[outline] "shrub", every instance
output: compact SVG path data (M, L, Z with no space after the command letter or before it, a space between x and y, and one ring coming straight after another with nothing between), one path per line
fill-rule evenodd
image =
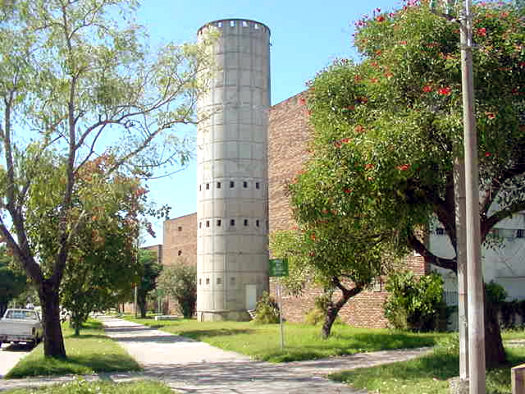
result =
M197 295L197 275L195 266L185 264L182 260L176 263L177 264L165 266L158 279L158 283L157 287L166 294L173 298L177 301L180 311L183 314L184 318L192 318L195 312Z
M334 291L326 292L315 298L314 307L306 313L305 318L305 323L311 325L316 325L322 323L325 319L329 303L331 302L331 298Z
M267 292L263 292L262 296L257 302L256 307L256 311L254 321L257 324L270 324L279 323L279 307L277 303L274 298L270 296Z
M389 277L386 285L386 289L390 294L384 306L385 316L394 328L403 329L408 329L416 331L429 331L441 328L440 322L446 319L446 306L443 299L443 279L436 273L432 273L421 277L417 279L412 272L406 271L393 274Z

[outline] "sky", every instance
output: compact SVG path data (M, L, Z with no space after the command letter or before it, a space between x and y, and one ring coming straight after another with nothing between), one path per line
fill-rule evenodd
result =
M151 46L155 47L168 42L182 43L195 41L197 31L202 25L218 19L241 18L256 20L268 26L271 31L271 105L276 104L304 90L306 82L337 58L351 58L358 61L357 53L353 47L352 36L354 29L354 23L364 15L371 15L376 8L388 11L402 6L402 0L377 0L369 1L347 0L259 0L143 0L137 15L137 22L144 26L148 32ZM196 167L194 158L185 169L171 176L148 182L150 200L159 206L166 204L171 207L170 219L196 212ZM152 222L157 238L146 236L141 240L143 245L162 244L162 220Z

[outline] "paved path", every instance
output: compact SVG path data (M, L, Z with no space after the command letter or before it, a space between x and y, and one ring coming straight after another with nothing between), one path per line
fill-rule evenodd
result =
M118 373L87 376L87 380L108 379L118 382L133 380L140 378L156 378L182 393L256 393L260 394L289 393L365 393L350 388L346 385L331 381L325 378L327 374L337 371L357 368L410 359L427 352L429 348L419 349L388 351L355 354L351 356L278 364L256 361L239 354L222 350L207 344L167 333L124 320L104 316L99 318L103 321L108 336L114 339L130 353L143 367L145 371L138 373ZM7 381L0 381L0 391L17 387L39 386L43 384L60 383L74 379L70 377L24 379Z
M8 371L12 369L18 362L22 358L30 352L33 349L27 345L11 344L2 344L0 347L0 378L6 375Z

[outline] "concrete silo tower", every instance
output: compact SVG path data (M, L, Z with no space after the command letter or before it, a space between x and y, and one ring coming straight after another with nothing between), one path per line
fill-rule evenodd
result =
M197 253L197 317L199 321L222 320L243 320L248 317L247 310L255 308L255 302L262 293L268 290L268 197L267 136L268 114L270 103L270 64L269 45L270 31L265 25L251 20L237 19L226 19L209 23L199 29L198 36L201 41L210 30L216 30L220 36L207 48L213 60L213 75L209 91L198 99L198 108L200 119L197 135L198 186L197 211L198 230Z

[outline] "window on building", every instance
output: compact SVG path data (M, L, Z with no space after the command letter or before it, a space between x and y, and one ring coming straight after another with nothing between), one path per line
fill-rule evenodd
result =
M230 188L234 188L234 181L230 181Z
M218 219L217 222L216 221L218 227L222 226L221 225L221 219Z
M221 182L217 182L217 188L220 189L221 187Z
M199 279L199 285L203 284L202 283L202 279L200 277Z
M202 222L199 222L199 228L202 228Z
M210 225L210 223L208 219L206 222L206 227L209 227Z
M259 227L260 225L260 221L258 220L256 220L256 227Z
M209 190L209 183L207 183L206 186L206 190Z
M230 284L233 285L235 284L235 277L231 277L230 280Z
M248 187L248 183L245 181L243 181L243 188L247 188Z
M261 183L257 182L255 184L256 189L259 189L260 188L260 184Z
M222 284L222 279L221 278L217 278L216 282L217 282L218 285Z
M244 219L244 226L248 226L248 220L246 219Z
M438 228L440 227L436 228L436 235L444 235L445 233L445 232L444 228Z
M235 226L235 220L233 219L230 220L230 225L233 226Z
M182 255L182 250L178 250L178 251L177 255L180 256Z
M516 232L516 238L525 238L525 229L518 229Z
M199 191L202 191L202 185L199 185Z
M178 228L179 233L181 230L182 232L182 228L180 225Z
M206 284L209 285L210 283L210 279L208 278L206 278Z

